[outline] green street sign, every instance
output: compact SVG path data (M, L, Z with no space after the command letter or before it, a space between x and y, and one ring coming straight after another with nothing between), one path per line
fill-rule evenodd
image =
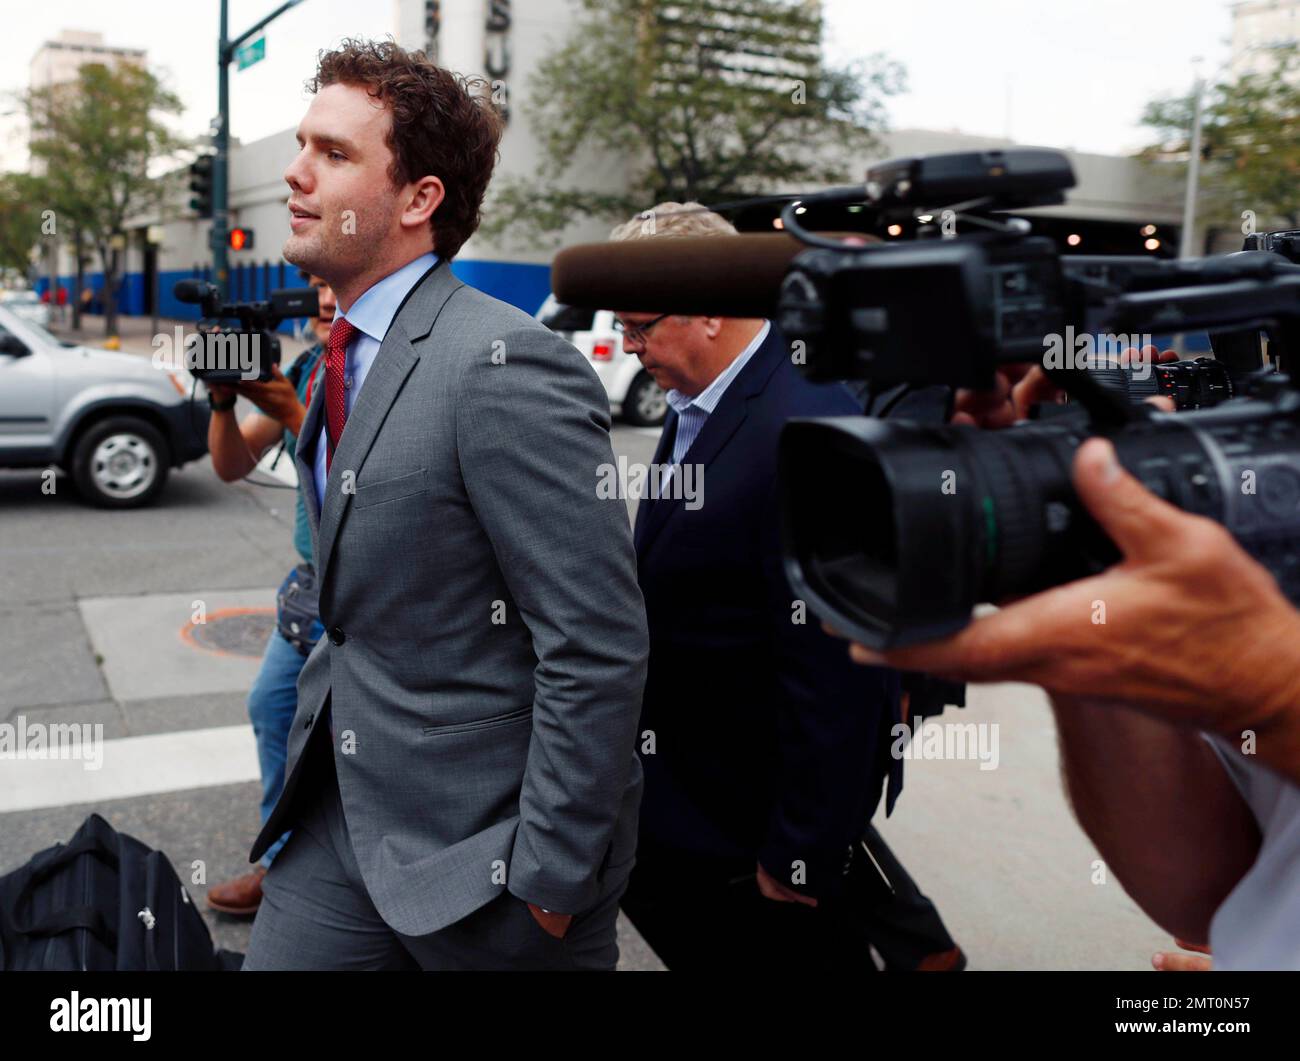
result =
M254 40L236 49L237 69L243 70L265 58L265 36L259 36Z

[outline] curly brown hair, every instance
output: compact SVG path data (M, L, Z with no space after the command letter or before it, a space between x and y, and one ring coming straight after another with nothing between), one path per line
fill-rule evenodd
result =
M394 160L388 174L396 187L427 175L440 177L446 196L430 218L435 250L442 259L451 260L478 226L482 202L497 159L502 123L487 94L487 81L455 74L434 64L423 52L404 50L392 40L373 41L348 38L336 49L319 53L317 73L305 83L311 94L335 83L363 86L372 97L382 100L393 116L387 142Z

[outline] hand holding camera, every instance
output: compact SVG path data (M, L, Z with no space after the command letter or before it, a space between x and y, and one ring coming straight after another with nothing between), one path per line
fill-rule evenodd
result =
M1114 446L1104 439L1091 439L1080 447L1074 461L1073 485L1085 507L1122 553L1122 561L1100 574L1049 589L980 618L950 638L879 654L856 644L849 649L855 661L926 671L957 680L980 682L1020 681L1040 685L1051 695L1126 705L1183 726L1193 725L1240 740L1244 729L1257 732L1260 759L1300 780L1300 727L1295 716L1300 699L1300 680L1289 653L1278 649L1300 635L1300 618L1267 570L1247 554L1218 522L1182 511L1148 491L1116 461Z
M236 383L211 383L207 385L210 403L216 412L233 410L235 398L241 395L254 403L263 414L294 434L298 434L307 411L300 400L293 385L282 373L278 364L271 364L268 369L269 377L266 381L248 381Z
M278 364L274 364L270 366L270 378L265 381L245 381L234 386L234 391L250 400L267 416L275 420L295 435L299 433L306 411L293 385L283 374Z

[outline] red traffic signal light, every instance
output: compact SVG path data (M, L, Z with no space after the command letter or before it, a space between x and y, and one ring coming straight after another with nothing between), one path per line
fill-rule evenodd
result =
M238 251L248 249L252 249L254 245L254 233L252 229L239 228L235 228L230 231L228 241L230 249Z

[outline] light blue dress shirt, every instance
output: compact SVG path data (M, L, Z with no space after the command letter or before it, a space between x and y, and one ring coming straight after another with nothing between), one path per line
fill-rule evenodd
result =
M671 478L673 467L680 464L727 389L765 340L770 330L770 322L765 321L750 343L709 385L693 398L675 389L668 390L666 397L667 402L677 414L678 419L670 466L663 474L662 483L665 487Z
M1241 751L1241 743L1216 735L1206 736L1256 820L1261 834L1261 845L1255 861L1216 910L1210 923L1210 941L1214 970L1300 970L1300 786Z
M437 256L429 251L377 282L364 292L346 312L339 311L337 315L347 319L358 331L347 348L344 376L346 410L349 415L388 330L398 310L411 290L423 275L438 262ZM322 409L314 456L314 481L318 500L324 498L327 478L326 461L326 418ZM323 374L320 378L321 386L325 386Z

